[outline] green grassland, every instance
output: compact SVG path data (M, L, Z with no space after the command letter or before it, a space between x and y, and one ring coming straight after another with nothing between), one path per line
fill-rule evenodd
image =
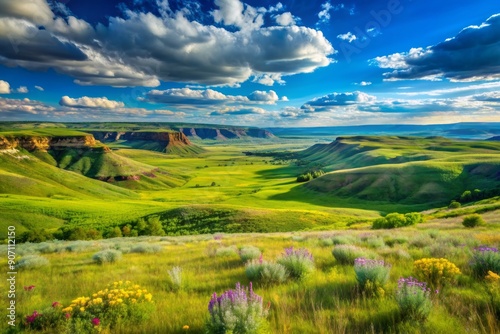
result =
M271 306L268 318L269 333L297 334L320 333L451 333L497 333L500 329L484 281L471 276L469 261L473 247L482 244L500 246L500 237L491 230L498 221L472 231L465 231L458 221L439 219L413 227L390 231L359 230L355 231L249 234L223 235L216 240L210 235L179 237L152 237L126 238L84 242L80 241L18 245L19 258L36 252L49 260L49 265L41 268L20 270L18 274L17 311L19 320L35 310L42 312L56 301L67 307L73 299L82 296L89 296L113 282L129 280L140 285L153 295L155 310L150 319L142 323L118 326L111 332L116 334L163 333L182 333L185 325L189 326L189 333L205 333L205 324L208 319L207 305L213 292L219 294L231 288L238 282L248 285L244 264L236 253L225 254L216 250L253 245L262 250L264 259L271 260L279 257L285 247L306 248L314 255L315 272L302 281L292 281L279 285L254 284L255 292L262 296L265 304ZM413 275L413 261L424 257L444 257L458 266L462 273L457 280L447 285L436 295L432 297L432 308L428 321L414 322L403 320L394 297L399 277ZM358 287L353 266L338 263L332 255L331 238L343 238L392 264L389 281L384 287L385 293L380 298L364 295ZM122 260L113 264L97 265L91 259L94 253L105 248L120 249L124 252ZM174 266L182 267L182 289L173 289L167 271ZM152 254L128 252L136 244L158 245L161 251ZM43 331L24 331L28 333L54 333L50 329ZM22 286L36 286L33 291L23 291ZM7 326L5 321L0 324L0 330L5 331Z
M498 177L500 144L489 142L463 142L436 138L379 137L353 137L340 139L330 144L321 144L325 138L302 137L292 139L216 141L197 141L205 150L196 155L170 154L117 146L111 151L68 149L55 152L24 152L0 154L0 209L4 215L0 237L5 237L6 226L13 224L24 230L38 228L53 231L62 226L79 224L101 230L130 223L140 217L147 218L156 215L160 217L165 231L169 234L188 234L226 232L277 232L282 231L342 229L368 226L372 220L385 213L421 211L444 206L467 189L495 189L499 184ZM327 171L334 171L307 183L296 183L297 176L318 163ZM267 152L264 156L243 154L243 152ZM109 179L133 174L137 178ZM98 181L98 177L110 182Z

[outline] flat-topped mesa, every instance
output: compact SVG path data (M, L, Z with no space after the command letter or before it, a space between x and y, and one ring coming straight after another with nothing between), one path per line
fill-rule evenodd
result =
M258 128L250 128L246 129L242 128L209 128L201 127L199 128L179 128L178 130L187 136L199 139L225 140L228 139L256 138L273 138L274 136L272 133L266 130Z
M163 132L157 131L139 131L135 132L111 131L91 131L95 138L101 141L106 142L122 140L128 140L151 141L165 143L165 144L172 143L176 143L184 145L192 145L188 138L184 134L180 132L168 131Z
M31 136L27 135L25 136L6 136L0 135L0 149L17 149L21 148L31 152L32 151L47 151L51 149L78 148L98 148L107 151L107 147L97 146L97 143L95 139L92 135L72 136Z

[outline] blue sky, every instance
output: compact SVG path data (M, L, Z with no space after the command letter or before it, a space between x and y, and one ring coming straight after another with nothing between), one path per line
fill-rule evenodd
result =
M22 1L0 0L0 120L95 121L145 121L192 122L264 126L317 126L371 124L420 124L500 121L500 3L488 0L374 0L370 1L258 0L215 0L211 1L137 0L115 1L40 0Z

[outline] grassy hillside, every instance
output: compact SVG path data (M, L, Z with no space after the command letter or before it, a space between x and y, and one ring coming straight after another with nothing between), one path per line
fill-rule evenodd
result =
M500 239L493 226L499 221L488 222L487 226L467 231L456 221L443 220L388 232L368 230L329 232L222 235L214 236L116 238L111 240L55 242L18 245L16 251L22 256L39 254L48 260L48 264L39 268L23 268L17 275L17 286L36 286L32 291L19 290L16 294L19 321L35 310L43 314L56 301L66 307L77 297L90 296L113 282L129 280L151 293L155 307L148 321L118 324L112 334L184 333L183 326L189 326L189 333L206 333L206 323L209 318L207 307L213 292L219 296L226 290L233 289L237 281L246 287L251 283L245 273L245 265L238 255L238 249L250 245L262 251L264 261L273 261L281 256L287 247L305 248L313 255L315 271L301 281L289 280L281 284L269 284L265 281L252 283L255 293L262 297L264 305L270 309L266 319L270 333L283 334L368 333L394 333L447 334L452 329L455 334L478 333L498 333L500 329L495 312L499 310L488 292L488 284L483 277L474 277L469 266L474 247L486 244L492 247L500 247ZM445 258L458 267L461 273L448 281L438 294L431 293L432 306L427 321L405 320L395 298L398 288L398 278L415 276L414 260L431 257ZM359 287L353 265L341 263L332 254L332 250L340 246L336 243L346 243L360 248L364 252L391 265L389 280L382 286L384 293L382 297L371 296ZM123 252L123 259L114 263L99 265L92 261L92 255L103 249L116 249ZM182 269L179 289L173 282L168 273L176 265ZM53 328L29 333L54 334ZM0 323L0 330L5 332L8 325L6 321Z

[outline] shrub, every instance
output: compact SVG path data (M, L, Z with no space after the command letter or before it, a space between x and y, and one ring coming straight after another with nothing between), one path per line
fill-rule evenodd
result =
M173 290L181 290L182 288L182 268L178 266L174 266L173 268L167 271L170 279L171 286Z
M354 264L354 271L355 271L357 280L361 288L366 292L370 293L370 294L379 296L384 294L383 285L388 281L391 268L391 265L386 263L382 260L374 260L362 258L356 258Z
M97 264L112 263L119 261L121 259L122 255L121 251L111 249L108 249L101 251L94 254L92 258L94 262L99 263Z
M234 246L229 246L227 247L221 247L216 249L215 254L218 257L229 257L236 256L238 255L237 250L238 249Z
M23 257L16 263L16 269L31 269L38 268L49 265L49 261L44 257L37 255L27 255Z
M357 239L354 236L350 235L338 235L331 238L334 245L347 245L356 243Z
M437 290L451 282L455 281L457 275L461 274L460 270L451 262L446 259L442 258L424 258L414 262L414 271L416 276L421 280L425 281L432 289Z
M449 205L448 207L449 209L453 209L460 208L461 207L461 203L454 200L452 200Z
M369 238L366 242L369 247L376 248L382 248L386 246L384 241L383 238L377 237L373 237L375 238Z
M248 262L246 261L257 259L261 256L261 252L260 249L254 246L245 246L240 249L239 253L240 257L243 262Z
M491 247L482 246L474 249L471 261L469 263L471 269L474 276L484 278L487 274L489 270L496 273L500 273L500 254L497 248Z
M285 253L276 261L285 267L290 277L294 279L302 279L304 278L314 271L315 267L314 264L314 260L312 255L307 249L303 248L294 250L293 246L285 249Z
M118 324L133 324L141 322L148 319L154 310L154 306L152 302L152 294L138 285L135 285L128 281L119 281L111 284L89 297L79 297L73 300L69 306L62 308L62 312L70 322L70 333L92 333L99 332L103 329L111 329Z
M355 258L365 258L372 257L364 250L358 247L350 245L339 245L333 249L332 253L335 259L341 264L354 264Z
M414 225L423 222L423 216L419 213L414 212L410 213L403 214L395 213L391 213L382 218L378 218L373 222L372 227L374 229L388 229L397 228L401 227Z
M398 281L398 286L396 294L396 300L398 304L401 315L405 319L420 321L426 320L431 310L432 305L430 298L430 292L425 282L420 282L411 277L407 278L400 278Z
M289 276L287 271L285 267L281 264L272 262L268 262L261 259L253 260L247 263L245 267L245 273L248 279L252 281L260 282L264 284L277 284L285 282Z
M481 215L477 214L474 214L464 217L462 224L464 227L471 228L481 225L483 225L486 223L485 222Z
M147 243L141 243L133 246L130 250L131 253L156 253L160 252L162 248L160 245L156 245Z
M397 244L403 244L408 242L408 238L403 236L393 236L395 237L390 237L385 240L385 242L388 246L392 247Z
M258 333L265 323L265 319L268 313L268 309L264 307L262 297L254 293L252 287L252 282L248 290L242 287L237 282L235 290L229 290L225 292L220 296L214 293L209 303L208 308L210 315L207 325L207 332L212 334L225 333L251 334Z

